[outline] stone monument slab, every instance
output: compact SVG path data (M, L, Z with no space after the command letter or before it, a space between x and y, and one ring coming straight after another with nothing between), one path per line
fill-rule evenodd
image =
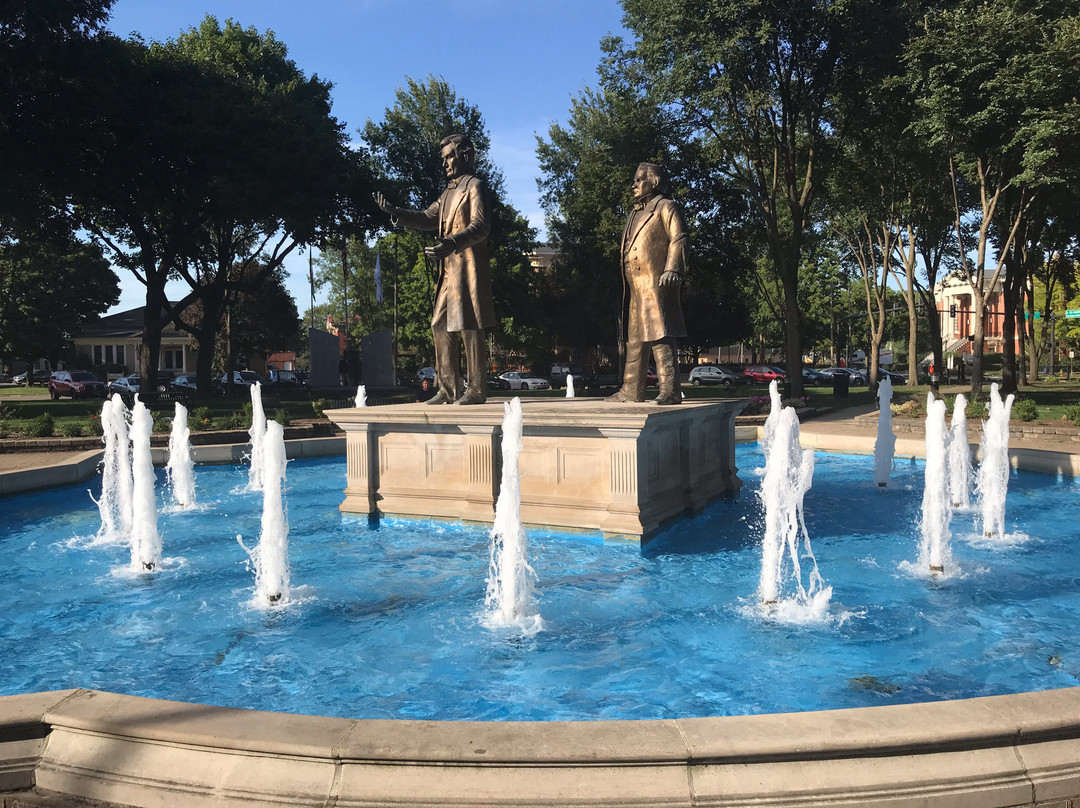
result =
M698 512L713 499L740 489L735 462L735 416L745 407L745 400L719 400L668 407L577 399L523 399L523 438L519 466L521 474L521 514L524 524L565 530L597 531L606 536L644 540L675 519ZM329 410L325 414L347 434L347 485L340 509L345 512L492 522L501 474L502 402L496 400L466 408L417 404Z

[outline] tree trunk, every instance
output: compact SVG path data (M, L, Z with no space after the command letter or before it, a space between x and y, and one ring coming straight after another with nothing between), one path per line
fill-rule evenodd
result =
M1022 283L1021 270L1021 262L1014 247L1004 256L1005 266L1003 289L1003 322L1002 326L1003 348L1003 367L1002 394L1016 393L1018 386L1018 373L1015 343L1016 317L1020 302L1020 291Z
M790 389L790 398L801 398L803 394L802 360L801 349L801 313L799 309L797 295L797 262L793 265L782 269L784 293L784 306L786 323L785 334L785 368Z
M972 317L973 351L972 377L970 391L972 400L980 395L983 382L983 356L985 341L985 296L980 283L971 284L972 292ZM982 281L981 277L977 280Z
M147 281L141 349L139 360L140 392L145 395L156 391L156 383L160 352L161 334L163 323L164 283L157 283L153 280L158 274L155 268L146 273Z

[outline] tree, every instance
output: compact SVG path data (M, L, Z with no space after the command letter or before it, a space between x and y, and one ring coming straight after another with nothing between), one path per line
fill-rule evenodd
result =
M631 180L640 162L660 162L672 177L675 198L682 205L690 233L690 252L682 297L688 336L680 340L680 349L695 358L707 347L738 341L749 333L749 314L737 279L750 263L740 239L747 209L728 181L709 170L691 144L684 141L674 116L656 100L642 65L625 53L619 40L608 37L602 44L605 55L599 68L599 86L572 99L568 122L550 126L548 140L538 139L537 151L543 175L539 181L551 236L559 250L559 259L544 287L545 305L562 348L580 357L594 347L613 344L622 296L621 235L632 204Z
M802 317L798 303L799 270L804 244L816 221L815 208L836 152L848 132L864 96L891 69L896 53L897 3L863 0L847 3L800 0L793 2L726 0L689 0L675 4L659 0L623 0L626 26L638 37L631 55L642 61L647 78L684 127L687 140L694 140L701 157L740 187L765 229L771 264L780 279L788 368L795 395L802 395Z
M0 355L6 358L22 358L30 361L43 356L55 363L85 322L103 313L119 300L118 278L95 246L56 236L34 237L26 235L18 241L0 247Z
M1075 159L1076 114L1080 107L1075 95L1080 61L1080 27L1075 7L1061 0L962 0L926 14L923 32L911 41L906 55L909 81L916 95L919 112L914 129L949 156L949 174L953 186L955 225L961 274L973 291L974 362L972 372L972 395L981 390L985 303L1000 281L1022 221L1039 190L1065 180ZM964 179L974 187L979 201L974 211L965 211L960 202L960 187ZM964 219L970 219L977 233L972 243L964 238Z
M499 321L492 336L502 345L513 348L527 345L542 330L543 316L535 304L535 281L526 256L535 247L536 233L506 200L502 174L491 162L488 154L490 139L480 111L458 95L443 78L428 76L426 83L406 77L406 86L398 89L394 105L386 109L383 120L379 123L369 120L359 132L367 148L366 160L380 172L380 180L392 201L399 206L425 209L438 197L446 181L439 154L439 144L443 137L456 133L466 134L474 144L477 160L474 173L486 182L492 221L488 240L495 311ZM425 234L415 234L424 245ZM431 315L430 306L427 311L428 323Z

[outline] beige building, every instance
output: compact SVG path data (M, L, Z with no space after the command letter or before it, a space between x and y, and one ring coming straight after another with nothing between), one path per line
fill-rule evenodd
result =
M105 365L124 369L111 370L109 374L110 379L138 372L143 329L143 307L99 318L85 325L81 334L74 339L76 349L87 365ZM192 336L176 330L174 325L170 324L163 328L159 358L159 369L175 375L195 372L196 352L192 345Z

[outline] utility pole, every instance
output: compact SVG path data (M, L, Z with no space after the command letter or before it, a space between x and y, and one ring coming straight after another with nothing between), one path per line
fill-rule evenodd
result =
M394 378L394 384L396 387L398 379L397 375L398 363L398 279L399 273L398 250L398 239L396 233L393 238L394 271L393 306L394 304L393 321L392 359Z

